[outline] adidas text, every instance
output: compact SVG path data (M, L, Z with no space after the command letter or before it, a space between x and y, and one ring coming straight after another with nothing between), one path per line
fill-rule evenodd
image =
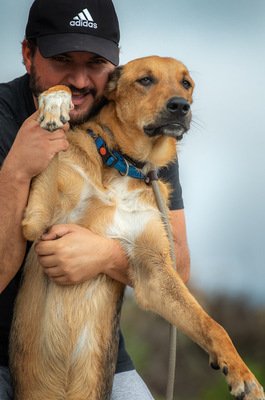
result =
M91 22L85 20L85 21L80 20L74 21L74 20L70 22L70 25L73 26L82 27L86 27L90 28L97 29L97 23Z

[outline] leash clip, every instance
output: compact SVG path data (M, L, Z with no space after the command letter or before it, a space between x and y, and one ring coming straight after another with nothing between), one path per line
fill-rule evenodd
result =
M152 182L152 181L157 180L158 180L157 170L151 170L151 172L150 170L146 176L145 181L145 182L149 187Z

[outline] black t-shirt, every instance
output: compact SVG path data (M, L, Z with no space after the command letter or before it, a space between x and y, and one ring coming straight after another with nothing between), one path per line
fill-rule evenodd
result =
M14 141L18 131L25 120L36 111L32 94L29 87L29 74L23 76L12 81L12 82L0 84L0 166L2 165ZM22 264L19 271L2 293L0 295L0 365L8 365L8 340L13 311L14 302L19 286L21 275ZM177 162L166 169L161 171L160 176L173 184L174 190L171 196L171 209L183 209L183 204L181 188L179 181L178 164ZM120 339L117 365L115 373L127 371L134 369L133 364L125 348L124 339L120 333ZM31 244L28 243L28 250Z

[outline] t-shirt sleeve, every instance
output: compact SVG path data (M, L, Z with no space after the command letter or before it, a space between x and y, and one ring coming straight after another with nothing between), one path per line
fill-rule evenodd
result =
M169 206L170 210L176 210L183 209L184 205L182 195L182 189L180 184L179 175L179 165L177 159L175 162L171 164L167 167L163 168L159 171L159 178L163 179L163 181L168 182L171 184L172 191L169 201L170 199L170 204Z
M2 112L0 112L0 167L1 167L12 145L18 130L17 122L12 118L13 117Z
M29 87L29 77L26 73L25 75L7 83L1 83L0 86L0 166L1 166L9 151L12 146L18 132L22 124L29 116L33 114L35 110L35 106L32 94Z

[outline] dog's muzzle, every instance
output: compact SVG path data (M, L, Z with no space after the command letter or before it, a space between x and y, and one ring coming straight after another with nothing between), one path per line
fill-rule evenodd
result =
M159 115L154 123L144 126L144 130L145 134L151 137L159 135L163 135L172 137L177 140L181 140L185 132L189 130L191 118L190 104L187 100L181 97L173 97L168 100L165 108Z

